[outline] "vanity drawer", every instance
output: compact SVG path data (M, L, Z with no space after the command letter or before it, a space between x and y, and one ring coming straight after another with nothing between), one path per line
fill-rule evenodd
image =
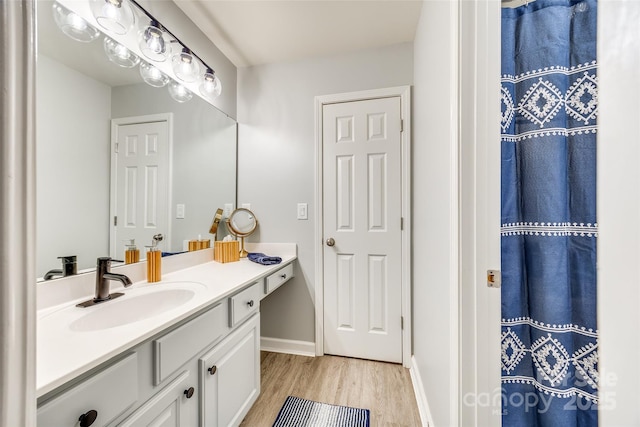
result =
M228 330L226 319L227 311L225 304L219 303L205 313L190 321L158 339L153 341L154 367L154 385L160 384L199 352L226 334Z
M266 278L265 283L264 291L265 295L269 294L291 278L293 277L293 263L290 263L276 272L272 274Z
M232 328L240 323L254 313L258 311L259 307L259 303L262 291L262 281L258 281L244 290L234 295L229 298L229 324Z
M106 425L138 401L137 365L137 353L133 353L50 400L38 408L37 415L37 427L49 427L72 426L77 425L80 417L84 414L96 416L94 425ZM95 410L95 414L88 413Z

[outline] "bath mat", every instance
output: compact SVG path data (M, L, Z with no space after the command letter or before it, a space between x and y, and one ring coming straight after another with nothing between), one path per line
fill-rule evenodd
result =
M369 427L370 411L367 409L363 409L327 404L308 400L292 396L288 396L275 421L272 427Z

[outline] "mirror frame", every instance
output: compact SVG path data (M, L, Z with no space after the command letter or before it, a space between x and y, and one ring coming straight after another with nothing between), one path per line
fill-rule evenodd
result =
M239 237L246 237L250 235L254 232L258 225L258 221L255 215L251 210L244 208L236 208L231 214L227 220L228 228L233 234ZM233 224L233 218L237 215L241 214L246 212L253 218L254 222L250 230L244 232L237 229Z

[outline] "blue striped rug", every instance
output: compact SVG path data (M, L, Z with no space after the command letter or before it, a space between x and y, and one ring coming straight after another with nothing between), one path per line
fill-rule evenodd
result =
M366 409L361 409L343 406L333 405L312 401L292 396L288 396L275 421L272 427L369 427L370 410Z

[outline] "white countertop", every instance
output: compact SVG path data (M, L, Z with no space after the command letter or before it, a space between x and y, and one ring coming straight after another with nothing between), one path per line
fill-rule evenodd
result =
M111 292L123 292L125 295L113 301L106 302L96 306L85 308L78 308L74 305L87 299L83 298L39 310L37 326L37 357L36 388L38 398L117 355L129 349L203 309L283 267L296 259L295 245L283 244L279 250L276 244L268 246L270 252L262 251L270 255L281 256L282 264L266 266L252 262L247 259L223 264L211 261L162 275L162 281L155 283L140 281L125 289L114 286L117 282L112 282ZM175 308L163 311L151 317L122 325L96 331L73 331L68 325L87 314L91 309L98 309L108 304L115 304L126 299L150 291L151 287L172 286L172 282L196 282L202 285L191 300Z

